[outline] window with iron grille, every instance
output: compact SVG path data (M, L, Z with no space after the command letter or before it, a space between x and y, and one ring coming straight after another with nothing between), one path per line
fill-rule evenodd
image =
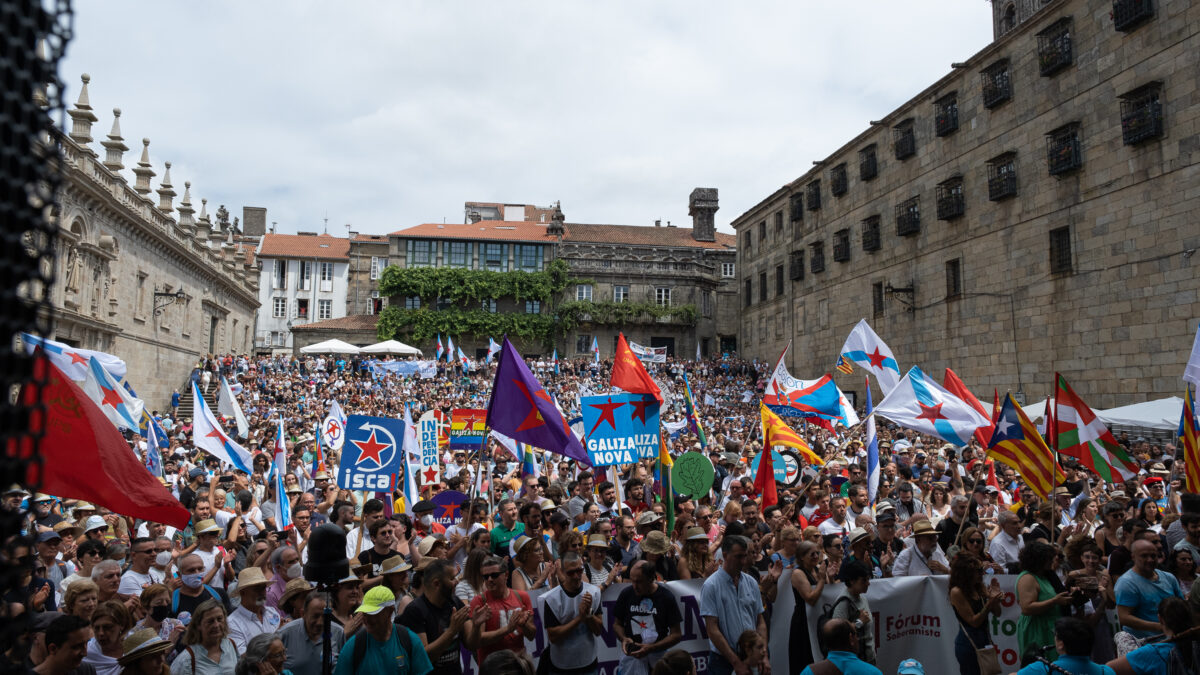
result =
M961 268L961 261L958 259L953 259L945 262L946 288L946 300L960 298L962 291Z
M1080 135L1080 125L1076 123L1071 123L1058 128L1047 134L1047 150L1048 170L1050 175L1061 175L1075 170L1081 167L1082 163Z
M744 283L744 306L747 307L751 306L753 301L752 284L752 279L746 279Z
M883 282L874 282L872 285L872 294L873 316L878 318L884 314L884 286Z
M912 119L907 119L894 127L893 132L894 150L896 159L901 160L905 159L915 154L915 136L914 123Z
M767 278L767 273L764 271L759 274L759 302L766 301L768 297Z
M959 124L958 119L957 96L957 92L953 92L941 98L935 102L935 130L938 137L949 135L958 129Z
M985 107L992 108L1010 99L1012 94L1012 86L1008 59L1003 59L992 64L981 72L982 88L982 97Z
M784 293L784 266L780 264L775 267L775 292L776 296L782 296Z
M1016 154L1011 152L1000 155L987 163L989 201L999 201L1017 194L1017 180L1015 160Z
M800 249L791 252L789 258L789 278L794 281L804 279L804 251Z
M803 221L803 194L798 192L791 195L789 199L789 206L790 218L793 223Z
M831 193L835 196L839 196L846 193L848 189L847 167L845 163L841 163L832 168L830 177L831 183L830 187Z
M806 197L807 207L809 211L815 211L820 209L821 203L820 179L816 179L809 183L806 188Z
M823 272L825 268L825 263L823 246L823 242L815 242L810 245L812 252L810 266L812 273L818 273Z
M897 235L901 236L908 236L918 233L920 229L920 219L919 196L905 201L896 206Z
M1070 226L1052 229L1049 233L1049 261L1051 273L1059 274L1072 272L1073 265L1072 256Z
M874 143L859 151L860 161L860 179L864 181L868 181L876 177L878 172L876 146Z
M951 220L962 216L965 211L965 201L963 189L963 181L961 176L956 176L938 185L936 190L937 216L939 220Z
M1121 118L1123 142L1127 145L1132 145L1163 136L1164 132L1163 114L1161 102L1161 82L1152 82L1121 96Z
M1129 32L1154 16L1153 0L1114 0L1112 14L1115 30L1122 32Z
M591 345L594 336L585 334L578 334L576 340L576 353L581 354L588 354L592 352Z
M878 251L881 247L881 219L879 215L874 215L867 218L862 221L862 246L863 250L869 252Z
M1040 72L1041 76L1050 76L1069 66L1073 61L1072 38L1072 31L1073 23L1071 17L1064 17L1037 34L1039 63Z
M835 232L833 236L833 259L838 262L845 262L850 260L850 229L842 229Z

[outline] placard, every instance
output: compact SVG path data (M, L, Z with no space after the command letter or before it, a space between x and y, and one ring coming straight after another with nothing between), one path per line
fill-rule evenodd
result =
M642 458L655 457L658 451L659 405L651 394L624 394L583 397L581 400L587 450L593 467L633 463Z
M421 464L420 477L421 485L424 486L437 483L440 478L440 470L438 454L439 448L439 424L436 411L427 411L418 420L418 442L421 454Z
M486 423L487 409L475 409L459 408L452 410L449 432L449 447L453 449L476 450L481 446L489 431Z
M679 494L684 494L697 499L708 494L712 488L715 476L715 470L710 459L701 452L688 451L676 458L671 473L672 489Z
M461 504L468 499L467 495L461 492L452 490L447 490L434 495L430 500L436 507L432 515L434 522L448 527L457 523L461 517Z
M338 475L338 486L344 489L390 492L394 487L396 475L401 465L405 424L402 420L358 415L350 415L347 419L345 438Z
M629 341L628 344L632 352L640 361L648 363L665 363L667 356L667 347L646 347L635 342Z

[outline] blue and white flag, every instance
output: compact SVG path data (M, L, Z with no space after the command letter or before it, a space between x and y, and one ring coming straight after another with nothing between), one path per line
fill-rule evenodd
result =
M455 359L455 351L456 349L451 337L448 334L447 338L446 357L447 364Z
M552 354L552 362L555 374L558 375L559 373L559 366L556 347L555 347Z
M276 530L281 531L292 528L291 505L286 493L284 482L284 477L287 471L287 455L284 437L284 421L281 415L278 422L274 448L273 468L277 507Z
M866 383L865 435L867 450L867 482L869 501L872 505L876 503L880 479L879 449L875 421L874 422L872 400L869 379Z
M436 348L436 354L435 359L440 361L444 352L444 347L439 334L437 335Z
M345 439L347 417L337 401L333 400L328 409L328 413L321 425L320 434L325 447L335 450L341 450Z
M113 355L104 352L75 348L64 343L38 337L28 333L21 333L21 339L27 354L31 354L40 346L54 365L70 379L78 382L86 379L89 360L94 357L115 378L124 378L127 373L127 367L124 361Z
M460 346L457 349L457 359L460 363L464 371L469 370L469 359L462 350Z
M234 418L238 431L238 437L243 439L248 438L248 421L236 399L234 388L225 377L221 376L218 391L217 409L219 413L228 418ZM237 389L241 389L240 383Z
M228 436L203 398L197 383L192 382L193 402L193 442L196 448L202 450L245 473L250 475L252 460L250 453Z
M406 511L411 513L412 506L420 500L417 472L420 468L420 460L421 452L417 428L412 421L410 407L406 403L404 421L405 427L402 445L404 477L404 484L403 489Z
M145 465L152 475L159 478L163 477L163 464L155 422L151 419L150 423L146 425L146 450Z
M115 426L137 432L141 430L141 421L144 411L144 403L130 394L102 365L98 359L91 357L88 362L88 367L81 388Z
M485 363L489 364L493 361L494 355L502 349L501 345L497 343L490 336Z
M593 336L593 342L592 340L591 350L594 355L595 362L598 363L600 362L600 351L597 340L596 336Z
M840 352L839 369L849 374L848 366L841 362L850 361L874 375L886 397L890 394L901 378L898 364L891 350L870 327L864 318L851 331Z
M873 411L908 429L935 436L960 447L967 445L975 430L980 427L990 425L990 420L923 373L919 367L914 366Z

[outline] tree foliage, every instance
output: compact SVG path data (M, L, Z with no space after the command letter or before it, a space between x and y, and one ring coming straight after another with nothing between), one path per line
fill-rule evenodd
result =
M570 278L568 265L562 260L554 260L541 272L475 270L459 268L400 268L392 265L384 270L379 281L380 294L384 296L419 297L427 304L438 297L457 304L471 304L484 299L512 297L518 300L536 300L547 303L570 284L579 282Z

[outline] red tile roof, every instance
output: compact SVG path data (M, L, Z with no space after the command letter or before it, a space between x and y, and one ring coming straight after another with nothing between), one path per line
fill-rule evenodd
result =
M382 243L386 244L388 241L388 235L384 234L357 234L352 240L352 242L363 243Z
M543 223L519 221L481 221L476 223L460 224L421 224L399 231L391 233L391 236L426 238L465 239L553 243L556 239L546 234L547 224Z
M293 332L309 330L320 331L345 331L376 330L379 315L350 315L344 317L295 326L292 327Z
M689 248L701 248L717 250L733 250L736 244L736 236L723 233L716 233L716 242L703 242L692 239L692 228L615 225L599 225L566 223L564 241L590 243L604 243Z
M349 261L349 239L331 236L327 234L315 235L268 234L263 235L258 257L318 259Z

